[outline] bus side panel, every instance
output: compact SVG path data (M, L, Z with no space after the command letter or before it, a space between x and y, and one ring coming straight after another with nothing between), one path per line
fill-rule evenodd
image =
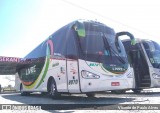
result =
M48 74L49 76L53 76L53 77L55 80L57 87L58 92L68 92L67 83L66 68L66 59L58 59L60 60L56 59L53 59L53 62L51 66L51 68L53 69L49 70Z
M152 68L154 67L149 67L150 73L151 83L151 87L154 88L159 88L160 86L160 79L157 79L153 78L153 74L155 74L159 75L160 71L160 69Z
M48 70L46 76L43 81L43 83L38 87L40 88L35 89L35 88L32 90L36 91L45 92L49 91L47 89L47 85L50 77L54 78L54 80L55 80L58 92L68 92L67 84L66 71L66 62L65 58L52 58L54 59L50 59L50 62Z

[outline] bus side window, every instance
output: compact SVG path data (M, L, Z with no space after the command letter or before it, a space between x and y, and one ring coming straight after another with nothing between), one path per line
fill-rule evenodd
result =
M58 54L62 56L60 57L66 56L66 30L64 29L65 30L61 30L57 32L54 34L52 39L54 47L54 53L58 53Z

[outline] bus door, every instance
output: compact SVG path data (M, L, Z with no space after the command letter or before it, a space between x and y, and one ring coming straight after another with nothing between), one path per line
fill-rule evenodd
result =
M148 65L145 59L145 58L140 50L132 50L131 53L132 64L134 69L135 77L136 88L146 87L150 87L150 83L151 83L149 74L149 70Z
M80 80L79 73L78 54L78 48L77 50L78 46L77 48L76 37L75 39L76 35L75 37L74 32L72 29L70 32L68 32L67 48L67 57L66 55L67 61L67 76L68 92L73 93L80 93Z
M79 78L78 65L78 60L71 59L67 59L67 69L68 83L68 91L71 93L80 93L80 82Z
M139 68L140 67L139 62L140 62L139 57L139 51L137 50L132 50L129 52L131 60L131 65L132 65L134 70L135 80L136 88L140 87L141 79L140 81L140 76L141 74Z

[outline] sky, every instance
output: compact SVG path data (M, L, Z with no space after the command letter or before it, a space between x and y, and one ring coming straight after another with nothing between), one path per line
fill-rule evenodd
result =
M75 20L80 19L95 20L105 24L113 29L117 32L124 31L128 31L132 33L136 38L141 38L154 40L160 43L160 13L159 15L160 8L160 4L159 0L0 0L0 56L18 57L22 58L26 55L33 49L57 30L63 26ZM6 80L4 76L1 76L0 79L2 85L15 84Z
M160 8L160 4L159 0L0 0L0 56L24 57L26 55L33 49L43 41L50 35L63 26L75 20L80 19L95 20L103 23L112 28L117 32L124 31L128 31L132 33L137 38L141 38L150 39L160 42L160 13L159 15Z

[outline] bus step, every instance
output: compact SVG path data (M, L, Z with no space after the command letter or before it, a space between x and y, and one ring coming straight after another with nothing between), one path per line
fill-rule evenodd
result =
M142 81L144 83L150 83L151 80L149 79L143 78Z
M143 76L144 79L150 79L150 76L148 75Z
M150 83L141 83L140 86L143 87L150 87Z

